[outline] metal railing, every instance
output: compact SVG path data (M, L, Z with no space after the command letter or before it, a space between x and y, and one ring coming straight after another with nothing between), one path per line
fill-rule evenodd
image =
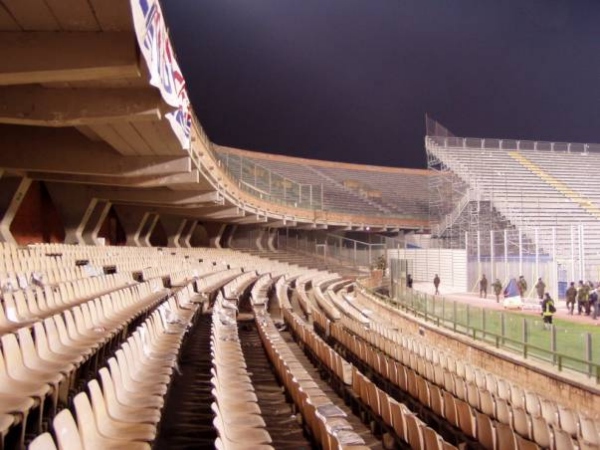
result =
M239 188L263 200L294 207L313 210L323 210L323 185L304 184L297 182L278 174L246 157L217 150L215 154L222 169L238 182Z
M554 142L505 139L477 138L446 136L429 136L426 138L440 147L449 148L477 149L486 150L529 150L574 153L600 152L600 144L592 143L576 143Z
M371 243L350 239L342 236L331 234L327 234L324 239L312 239L307 235L299 235L291 236L281 233L278 239L278 245L281 249L285 249L293 251L298 250L313 254L321 258L327 263L342 264L359 270L363 269L367 271L375 266L379 257L386 255L387 249L387 245L383 237L380 242Z
M544 361L553 365L560 371L567 369L584 374L600 384L600 332L577 331L575 327L571 328L558 324L545 329L541 319L516 313L486 309L455 301L451 301L439 296L432 296L422 292L405 290L399 293L395 299L383 296L370 289L361 281L358 286L370 295L398 309L441 327L493 346L519 355L524 358Z

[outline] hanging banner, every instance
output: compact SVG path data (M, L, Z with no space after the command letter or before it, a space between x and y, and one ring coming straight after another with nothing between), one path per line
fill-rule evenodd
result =
M189 100L185 86L185 81L174 55L160 6L159 0L130 0L134 26L139 46L149 69L151 84L159 89L162 97L167 104L175 108L174 112L167 113L166 117L184 149L188 150L190 146L191 117Z

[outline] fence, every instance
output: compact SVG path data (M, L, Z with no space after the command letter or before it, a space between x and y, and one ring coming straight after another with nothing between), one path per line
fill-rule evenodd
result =
M384 297L359 283L361 287L388 304L438 326L520 355L525 358L544 361L554 365L559 371L567 369L584 374L600 383L600 332L581 331L582 327L577 324L562 323L556 324L548 330L544 329L541 318L515 313L486 309L455 301L449 301L442 297L404 289L397 292L395 298Z
M285 235L283 232L278 235L278 246L283 249L294 250L299 250L315 254L326 262L333 262L350 266L356 269L363 269L367 270L375 266L379 257L386 255L386 245L384 241L372 243L360 241L332 234L328 234L318 237L310 238L309 234L297 234L289 235L290 230L285 230Z
M299 183L276 173L246 157L221 151L215 153L222 167L232 178L237 180L239 188L263 200L295 207L316 210L323 210L323 185Z

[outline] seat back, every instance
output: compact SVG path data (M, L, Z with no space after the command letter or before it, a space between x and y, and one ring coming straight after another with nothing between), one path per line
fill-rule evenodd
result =
M82 439L75 421L71 413L68 409L65 409L56 415L53 421L53 426L58 446L58 450L84 450Z

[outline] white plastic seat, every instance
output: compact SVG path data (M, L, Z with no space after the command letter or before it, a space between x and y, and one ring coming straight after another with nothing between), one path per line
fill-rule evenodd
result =
M123 422L142 423L157 424L160 420L161 415L159 410L155 407L143 407L136 403L134 398L132 401L125 397L122 403L119 399L114 385L114 382L107 368L101 368L99 371L100 379L102 383L103 393L106 403L107 410L110 417L116 420Z
M114 357L108 360L111 375L117 398L119 402L126 405L130 404L142 407L159 409L163 407L164 401L161 394L150 394L142 390L140 386L136 386L132 383L129 383L129 389L124 382L124 377L117 361Z
M58 450L58 449L50 433L46 432L36 437L29 445L28 450Z
M155 439L156 434L156 430L154 426L149 424L126 422L122 422L114 419L109 415L104 397L97 380L91 380L88 384L89 395L91 400L91 404L98 429L103 436L114 439L121 439L145 441L149 442Z
M86 393L81 393L76 395L73 401L77 417L77 424L85 450L115 450L119 449L146 450L151 448L149 444L145 442L141 442L125 438L121 439L111 439L102 435L98 429L92 408Z

